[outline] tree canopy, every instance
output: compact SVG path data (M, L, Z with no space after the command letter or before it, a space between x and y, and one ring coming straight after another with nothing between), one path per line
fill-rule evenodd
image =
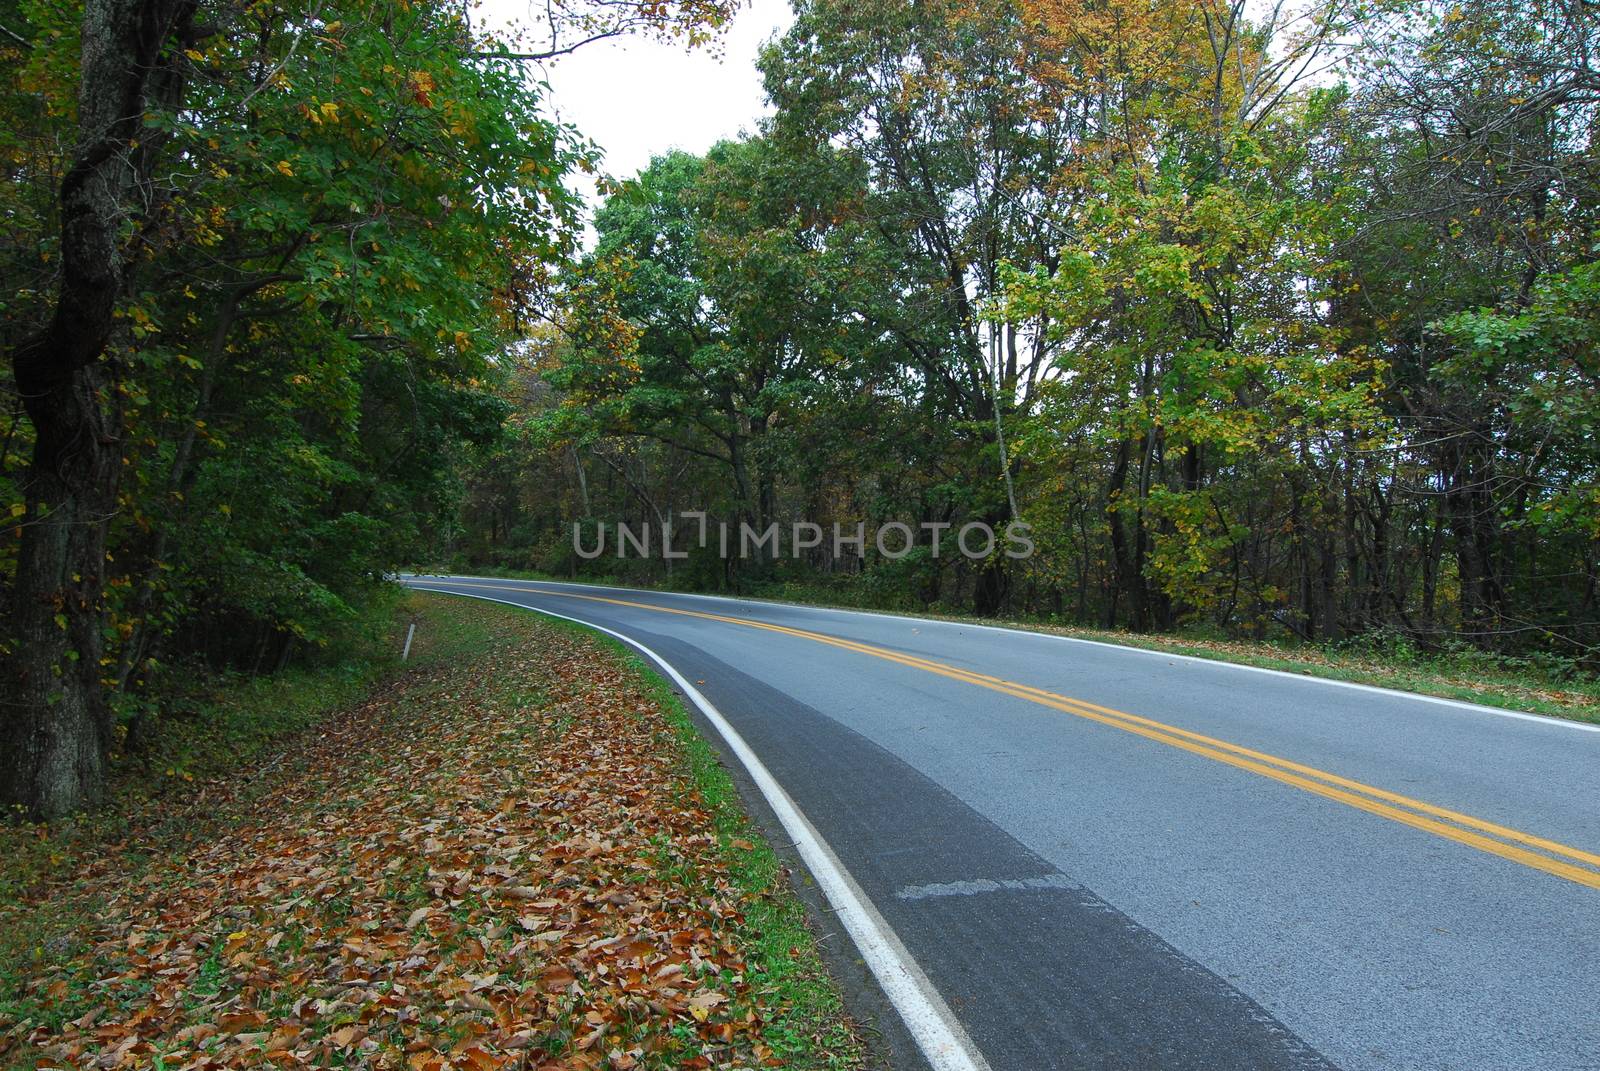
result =
M557 287L563 320L528 377L542 385L507 458L542 478L503 498L493 531L470 519L458 551L467 561L645 579L663 578L663 560L577 559L564 526L574 517L657 523L688 509L721 517L936 525L1023 520L1038 548L1028 560L846 554L729 562L712 553L678 566L678 580L890 605L1005 611L1139 629L1194 627L1322 641L1364 635L1592 663L1597 630L1594 313L1596 14L1580 3L1088 3L1072 0L924 3L801 0L792 28L768 47L761 64L774 112L760 133L697 157L665 156L611 198L599 214L599 244Z
M521 57L562 50L577 39L641 30L702 41L731 10L716 2L641 5L582 0L550 8L552 41L494 37L471 27L466 9L393 0L331 0L310 6L177 0L123 0L86 7L9 0L0 5L0 156L9 172L0 204L8 416L0 465L12 536L0 551L6 628L0 638L0 799L47 817L96 801L107 753L121 749L191 669L269 670L341 640L383 586L383 578L455 521L461 450L496 439L507 409L495 390L499 356L520 334L538 277L571 254L578 219L566 176L593 163L577 131L554 124Z
M0 550L5 629L0 638L0 798L46 817L95 801L107 755L130 747L193 673L269 671L343 642L404 564L486 565L903 607L1033 615L1102 626L1465 648L1592 669L1600 639L1600 456L1595 447L1600 186L1595 147L1600 13L1581 0L1307 0L1260 5L1220 0L796 0L794 21L759 60L772 114L753 133L604 182L589 244L569 176L596 163L580 132L557 124L525 62L626 32L707 45L737 5L569 0L519 38L489 35L462 8L380 0L326 0L307 11L271 3L111 0L80 11L35 0L0 0L3 325L9 407L0 460L11 538ZM573 522L667 529L907 526L914 545L893 554L871 540L725 554L713 537L681 558L578 554ZM1029 528L1032 554L952 554L954 531Z

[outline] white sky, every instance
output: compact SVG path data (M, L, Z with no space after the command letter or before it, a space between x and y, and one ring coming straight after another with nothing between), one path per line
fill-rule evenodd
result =
M725 32L720 58L703 49L688 51L684 46L639 39L617 39L590 44L548 65L546 73L551 89L548 103L557 118L573 125L605 151L604 170L619 178L629 177L647 165L652 156L676 148L701 153L719 140L753 129L758 118L769 111L755 64L759 47L793 21L788 0L751 0ZM529 0L485 0L481 15L492 23L529 22ZM592 200L593 183L577 183Z

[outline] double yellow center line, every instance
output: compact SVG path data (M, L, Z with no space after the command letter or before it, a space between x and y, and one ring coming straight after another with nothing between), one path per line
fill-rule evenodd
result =
M1591 888L1600 888L1600 855L1441 807L1296 762L1150 719L940 662L829 635L744 618L565 591L515 585L449 581L450 586L508 590L589 601L720 622L779 633L863 654L1018 698L1217 761Z

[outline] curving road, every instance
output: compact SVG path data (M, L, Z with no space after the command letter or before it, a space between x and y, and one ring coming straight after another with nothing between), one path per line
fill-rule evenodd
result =
M735 746L788 832L901 1018L884 1026L896 1065L1003 1071L1048 1069L1458 1069L1462 1071L1600 1070L1600 728L1175 656L982 626L728 599L543 582L413 575L408 585L532 607L593 624L641 644L681 674L683 687Z

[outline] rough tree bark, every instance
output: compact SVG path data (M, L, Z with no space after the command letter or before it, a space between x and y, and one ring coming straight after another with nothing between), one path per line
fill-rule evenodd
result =
M52 319L9 354L17 387L37 438L23 489L25 501L17 569L6 609L5 649L0 656L0 803L49 820L99 803L111 728L102 682L106 530L115 506L121 455L115 407L108 398L113 379L105 361L117 301L124 289L126 225L154 154L138 144L145 113L156 98L175 96L181 84L181 46L173 47L175 34L186 33L195 13L192 0L87 0L83 15L79 102L79 141L60 191L61 275Z

